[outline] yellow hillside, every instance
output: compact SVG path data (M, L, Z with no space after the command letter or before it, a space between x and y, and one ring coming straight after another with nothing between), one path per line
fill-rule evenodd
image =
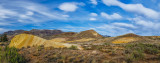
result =
M121 38L113 41L111 42L115 44L123 43L127 43L135 41L137 41L137 39L133 37L123 37L125 38Z
M72 44L62 43L51 41L53 40L47 40L33 35L27 34L20 34L18 35L17 35L12 39L10 44L9 45L10 47L14 47L19 48L30 46L37 46L44 45L44 47L51 47L60 48L67 47L67 48L73 45L75 44ZM79 49L83 49L79 46L77 45L74 46L78 46Z
M115 37L112 41L112 43L117 44L123 43L127 43L137 41L145 39L144 38L140 36L130 33L128 34L126 34L121 36Z

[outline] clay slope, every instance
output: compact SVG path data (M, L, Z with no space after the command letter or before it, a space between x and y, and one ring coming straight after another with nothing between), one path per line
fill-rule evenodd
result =
M118 36L111 40L112 43L117 44L124 43L128 43L138 41L148 40L147 39L141 36L131 33L128 34L123 35L119 36Z
M47 40L33 35L27 34L20 34L18 35L17 35L12 39L10 44L9 45L10 47L14 47L19 48L30 46L37 46L44 45L44 47L51 47L60 48L67 47L67 48L72 46L72 45L76 46L80 49L83 49L78 45L64 43L54 42L51 40Z

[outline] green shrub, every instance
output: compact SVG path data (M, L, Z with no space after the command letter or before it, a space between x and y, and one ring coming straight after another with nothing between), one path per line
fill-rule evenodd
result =
M78 47L73 45L68 49L78 50Z
M0 62L2 58L2 48L0 46Z
M0 51L2 51L2 48L0 46Z
M155 45L151 44L146 44L139 43L135 44L130 44L126 46L127 51L130 52L133 50L135 50L143 52L149 54L158 54L159 52L159 50L160 46Z
M104 45L109 46L110 46L110 43L104 43Z
M135 60L139 60L139 59L143 60L145 56L144 54L152 54L156 55L160 52L159 51L160 46L159 45L149 44L135 43L137 44L128 44L124 47L126 47L125 53L127 57L126 56L127 60L126 58L127 62Z
M126 62L129 63L130 63L135 60L143 60L144 58L145 57L143 52L141 51L134 50L132 53L126 55Z
M24 57L22 57L19 53L18 55L18 50L16 48L12 47L11 48L7 47L5 49L5 54L4 52L5 56L5 57L9 63L25 63L25 61Z
M44 49L44 45L40 45L39 47L38 45L38 51L42 51L40 50Z

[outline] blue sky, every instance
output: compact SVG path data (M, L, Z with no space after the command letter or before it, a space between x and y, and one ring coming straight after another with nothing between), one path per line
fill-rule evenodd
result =
M160 7L160 1L158 0L107 0L1 0L0 3L0 33L10 30L25 29L23 30L40 29L59 29L67 32L71 31L76 32L92 29L96 30L99 34L105 35L116 36L128 33L134 33L140 35L147 36L156 35L160 35Z

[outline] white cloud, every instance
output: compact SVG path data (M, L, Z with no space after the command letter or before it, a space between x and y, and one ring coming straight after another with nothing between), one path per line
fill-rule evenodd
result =
M98 19L95 18L91 18L88 20L94 21Z
M122 19L122 16L118 15L120 14L114 13L112 15L106 14L108 13L101 12L101 16L107 19L112 20L117 20Z
M139 17L134 18L130 19L132 22L133 20L136 25L140 25L140 26L144 28L142 29L148 29L148 28L152 29L157 30L160 28L160 23L155 21L151 21L145 20Z
M48 18L57 19L62 19L62 18L59 14L55 13L52 13L47 7L37 4L28 4L28 6L24 5L23 4L23 8L24 8L28 10L36 12L40 14L48 17Z
M62 16L67 18L71 16L68 15L62 15Z
M117 0L102 0L104 4L106 4L108 6L118 6L127 11L132 12L133 12L144 15L145 16L150 18L157 19L159 18L159 12L156 11L149 8L144 7L142 4L126 4L121 2Z
M59 10L60 9L64 11L71 12L77 11L75 10L78 8L77 4L73 3L63 3L59 6Z
M98 30L101 30L101 32L103 35L107 35L105 34L112 36L117 36L122 35L128 33L133 33L135 32L129 29L117 26L116 26L112 24L104 24L102 25L101 25L95 28Z
M54 10L50 10L50 8L45 6L41 4L31 2L27 1L20 1L6 2L2 2L4 1L0 2L0 3L4 4L2 3L6 3L4 5L0 5L0 18L1 18L0 20L3 21L1 20L6 21L11 20L13 20L9 22L18 23L18 22L25 23L34 23L47 21L52 20L67 20L65 19L69 16L64 16L64 14ZM82 3L78 3L80 4L76 4L79 5L83 5ZM13 7L15 8L9 8L10 6ZM7 6L9 7L4 7Z
M0 28L0 33L2 33L8 31L8 29Z
M12 25L10 23L4 22L0 22L0 26Z
M29 11L25 14L28 15L34 15L34 13L30 11Z
M97 1L95 0L90 0L92 4L97 5Z
M116 22L118 23L112 23L113 25L118 26L125 27L136 28L133 24L124 23L120 23Z
M0 6L0 18L10 18L7 16L12 16L18 14L14 11L10 10L3 8L5 7Z
M99 16L95 13L92 13L89 15L94 16Z

